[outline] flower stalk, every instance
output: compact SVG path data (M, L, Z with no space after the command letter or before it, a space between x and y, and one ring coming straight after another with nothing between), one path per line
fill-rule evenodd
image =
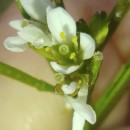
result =
M127 64L123 65L122 66L118 73L117 74L115 78L112 82L107 88L108 88L99 99L94 105L93 103L93 107L96 112L97 116L97 121L95 125L91 126L90 126L87 122L85 127L84 130L92 130L98 128L100 125L104 120L107 116L112 110L120 100L128 89L129 89L129 85L128 85L130 82L130 60Z
M53 86L46 82L35 78L32 76L15 68L4 63L0 62L0 74L11 78L21 82L37 89L40 91L53 92L54 89Z

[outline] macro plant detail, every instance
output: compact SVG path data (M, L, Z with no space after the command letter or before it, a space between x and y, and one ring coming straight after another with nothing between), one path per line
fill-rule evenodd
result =
M4 44L5 48L13 52L23 52L30 48L45 58L52 69L54 73L56 83L55 87L43 81L38 80L25 73L5 64L0 62L0 73L22 82L30 85L36 88L41 91L47 91L51 92L54 91L54 93L64 96L66 102L74 111L73 115L72 130L90 130L99 126L102 122L107 112L110 113L110 107L113 106L112 96L118 100L121 98L121 91L127 90L128 88L123 86L127 84L130 76L130 70L129 61L120 71L118 75L117 73L117 78L113 81L108 90L94 105L91 101L91 95L93 91L100 69L103 59L103 55L102 50L122 19L125 15L129 8L130 2L122 0L118 0L115 7L109 16L104 12L99 12L94 15L91 21L87 23L83 20L75 21L73 17L69 14L65 8L63 0L57 0L53 1L47 0L27 0L15 0L24 18L22 19L12 21L8 24L17 31L17 35L12 37L5 38ZM117 87L119 92L114 95L110 94L107 100L108 101L104 107L100 104L103 104L106 98L106 96L112 89L113 93ZM117 79L124 82L121 83L123 84L117 83ZM18 79L17 74L20 75ZM112 87L114 83L115 88ZM96 124L92 126L89 124ZM128 6L124 7L127 3ZM120 11L119 15L116 14ZM10 73L7 71L10 70Z

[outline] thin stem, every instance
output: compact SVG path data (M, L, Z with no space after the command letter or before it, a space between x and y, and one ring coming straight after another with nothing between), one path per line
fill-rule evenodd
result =
M98 128L100 125L104 120L107 116L112 110L120 100L121 98L129 88L130 86L128 85L130 82L130 62L129 60L128 64L122 66L116 77L113 81L108 87L108 88L95 104L94 103L93 107L96 112L97 116L97 121L95 125L90 127L89 125L86 125L84 130L92 130Z
M107 42L113 34L119 25L122 20L125 16L129 10L130 8L130 0L118 0L116 5L113 9L109 16L108 17L108 21L110 22L109 25L109 31L107 36L104 42L100 44L97 46L97 50L101 49L99 50L103 49Z
M92 101L89 99L91 99L91 95L95 86L95 83L99 74L99 73L103 59L103 54L100 52L96 52L92 58L90 62L90 66L91 66L89 69L90 73L89 71L90 75L90 80L89 87L88 96L88 100L87 98L88 102Z
M0 62L0 74L11 78L21 82L25 84L29 85L41 91L45 91L52 92L54 90L53 86L49 84L44 81L37 79L30 75L25 73L26 72L23 72L19 70L4 63Z

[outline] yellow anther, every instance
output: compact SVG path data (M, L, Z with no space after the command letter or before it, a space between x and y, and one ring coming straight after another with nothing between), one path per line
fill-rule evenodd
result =
M76 36L72 38L72 42L75 43L77 43L77 38L78 40L77 36Z
M64 40L66 39L65 33L63 32L60 33L60 38Z
M76 57L76 53L74 52L70 54L70 59L74 59Z
M51 48L47 47L45 49L46 52L51 52Z

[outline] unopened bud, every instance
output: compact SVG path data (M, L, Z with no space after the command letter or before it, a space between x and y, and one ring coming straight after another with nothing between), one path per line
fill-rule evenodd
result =
M64 75L60 73L56 73L55 75L55 79L57 83L60 83L64 81Z

